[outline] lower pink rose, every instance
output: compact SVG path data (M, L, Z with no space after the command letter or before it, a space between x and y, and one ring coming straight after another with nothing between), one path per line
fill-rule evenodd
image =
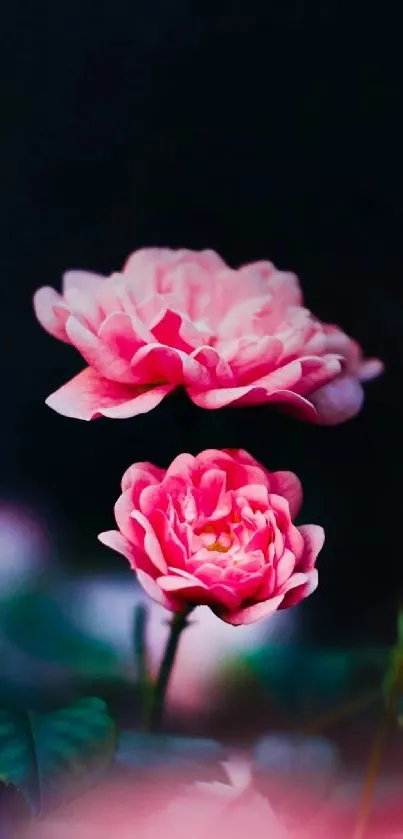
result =
M198 605L207 605L223 620L233 625L248 624L296 604L315 590L318 580L315 562L324 541L324 530L316 525L295 526L292 521L301 507L302 491L298 478L291 472L270 473L244 450L210 450L196 455L180 454L165 471L149 463L135 463L127 470L122 479L122 493L115 506L115 517L119 529L100 534L101 541L126 557L148 595L169 610L176 612Z

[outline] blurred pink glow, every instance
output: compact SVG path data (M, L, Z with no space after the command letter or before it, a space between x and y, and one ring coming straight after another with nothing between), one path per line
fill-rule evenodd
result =
M49 553L49 543L45 529L33 511L15 504L0 501L0 593L5 593L24 584L37 574L44 566L46 558Z
M18 839L72 839L118 839L222 839L244 839L249 836L255 839L345 839L354 835L361 785L356 783L338 796L338 791L344 787L342 778L335 782L334 796L322 806L318 806L314 790L305 798L303 817L299 812L299 808L292 802L281 817L269 789L255 790L248 762L238 758L222 765L227 776L219 781L196 783L171 772L165 777L142 774L142 778L103 783L85 795L46 818L20 835ZM400 839L403 835L403 807L400 789L375 800L369 822L363 835L367 839ZM298 785L290 778L291 801L300 800L304 792L303 783Z
M182 636L168 695L168 704L172 709L186 713L207 713L212 701L212 691L216 674L222 660L237 651L252 649L265 640L286 643L290 641L296 630L295 609L275 614L267 621L246 626L236 627L223 623L206 607L199 607L195 612L191 623ZM135 605L146 602L149 612L147 642L150 665L155 671L158 666L168 633L169 613L157 604L145 598L141 590L134 585L130 576L127 581L119 582L103 578L92 578L63 589L70 619L87 633L110 642L130 665L132 658L132 627Z

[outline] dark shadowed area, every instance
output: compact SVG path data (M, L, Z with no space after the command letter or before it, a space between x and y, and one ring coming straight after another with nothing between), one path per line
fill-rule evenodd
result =
M190 447L243 446L268 467L296 470L306 488L303 520L324 524L328 540L320 559L320 590L300 609L302 634L325 643L386 642L394 639L396 598L403 585L401 538L400 440L403 416L402 386L403 254L401 245L403 168L402 81L399 34L394 5L286 0L279 2L134 2L95 3L88 0L34 4L21 1L2 9L3 111L1 142L1 214L2 327L1 504L22 505L43 521L55 555L67 570L123 570L122 560L97 543L96 533L113 526L112 511L123 469L135 460L151 460L163 466L190 443L178 423L174 400L168 400L151 414L131 420L83 422L61 418L44 405L44 398L83 366L76 351L50 338L35 321L30 299L39 285L59 286L63 270L80 267L106 274L120 268L129 252L146 245L215 249L233 266L265 257L301 276L308 306L323 318L338 324L362 343L367 353L384 359L387 373L368 387L365 407L358 419L337 428L316 429L264 408L203 413L184 403L183 410L195 420Z

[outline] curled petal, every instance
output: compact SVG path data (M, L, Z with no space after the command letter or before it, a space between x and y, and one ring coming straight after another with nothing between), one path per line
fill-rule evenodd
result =
M115 519L119 529L125 538L136 545L143 550L144 542L144 538L142 532L139 539L136 532L135 525L132 516L133 506L131 489L128 489L121 494L115 505L114 510Z
M102 532L98 535L98 539L101 543L122 555L128 560L132 568L136 569L136 563L135 559L136 553L134 546L118 531L111 530L111 531Z
M168 566L160 545L153 528L147 518L139 511L133 510L130 517L138 524L143 531L144 535L144 551L150 559L154 566L156 571L158 571L162 574L166 574Z
M270 336L266 336L259 338L255 337L248 338L241 338L231 341L224 345L223 350L223 356L230 366L233 376L239 384L247 384L249 380L255 381L263 376L268 374L274 370L283 352L283 345L281 341Z
M105 379L120 383L129 385L134 383L134 378L129 362L124 357L120 357L97 335L96 335L75 317L70 316L66 324L66 332L72 344L76 347L92 369Z
M54 337L66 343L71 343L65 329L65 325L71 313L69 308L66 304L61 296L50 287L42 287L34 295L33 301L35 313L42 326Z
M99 330L99 337L117 357L121 358L129 363L138 349L144 346L153 340L151 332L137 319L123 312L116 312L109 315L103 322Z
M229 494L225 493L226 485L226 474L222 470L213 468L206 471L201 477L199 486L198 503L198 511L201 516L212 521L220 519L229 514L231 507L231 500Z
M286 549L279 560L276 569L276 588L280 590L293 573L295 566L295 556L290 550Z
M154 484L161 481L165 475L165 470L159 468L149 462L138 462L127 469L122 478L121 485L122 491L124 491L135 485L139 482L147 482L149 484Z
M315 564L318 555L323 547L325 539L325 533L323 528L317 525L301 525L298 529L304 541L304 545L303 554L298 564L298 570L305 571L311 571Z
M324 425L336 425L340 423L353 418L359 413L362 407L364 399L364 392L362 386L357 378L347 374L340 377L321 388L311 395L310 398L316 410L316 423Z
M201 346L192 353L193 358L209 371L211 379L214 383L218 383L222 387L229 387L235 383L235 377L230 365L221 357L215 348L208 346Z
M233 611L239 608L242 600L242 593L239 589L235 589L230 586L223 583L214 583L209 587L210 595L210 605L218 604L218 607Z
M331 382L339 376L343 368L342 359L335 356L325 356L318 358L305 358L300 360L301 368L301 376L299 381L295 386L295 392L304 396L308 395Z
M371 359L366 359L361 362L359 368L359 378L361 382L369 381L376 378L384 372L385 366L381 360L376 358L369 358Z
M183 610L183 603L174 597L165 594L153 578L143 571L138 568L136 575L139 583L149 597L156 602L165 608L171 611L176 612Z
M295 574L290 580L288 589L284 594L282 604L278 607L281 609L289 608L296 605L309 596L315 591L318 585L318 573L316 569L314 569L306 574Z
M186 569L187 553L185 546L177 536L164 511L157 509L153 511L152 519L153 525L158 537L160 543L163 547L163 551L164 555L167 559L167 563L177 569Z
M302 488L300 480L294 473L286 471L278 471L270 475L270 491L275 494L283 497L288 501L290 510L291 517L294 518L298 515L302 504Z
M73 289L79 289L79 290L90 294L97 291L106 278L104 276L91 272L80 270L71 270L64 273L62 280L63 293L65 294Z
M196 348L201 346L209 337L208 333L203 332L187 318L175 311L168 309L163 309L149 326L152 333L152 340L164 345L170 346L185 352L192 353Z
M210 376L207 370L190 356L177 349L157 344L149 344L136 352L131 362L133 380L139 383L144 382L168 382L175 385L189 383L193 385L204 386L210 383Z
M163 385L155 387L133 387L108 380L102 377L89 366L46 399L46 404L54 410L64 416L88 421L101 416L113 418L125 418L148 412L158 405L173 389L173 385Z
M207 604L210 598L209 591L209 587L196 578L187 578L174 574L163 576L158 578L157 583L165 594L172 595L177 598L181 598L186 602L191 602L195 604Z
M316 410L311 402L291 390L276 390L270 394L264 386L255 384L238 387L217 389L213 388L201 391L192 387L188 387L187 391L190 398L197 406L209 410L215 410L232 404L240 406L261 405L271 403L278 404L296 414L312 421L318 416Z
M261 484L253 484L251 483L241 488L240 493L245 500L256 508L268 509L268 498L269 494L266 486Z
M167 470L166 475L168 477L175 475L177 475L188 478L191 474L194 468L196 460L195 457L188 453L182 453L175 458L170 465Z
M268 600L239 609L235 611L224 613L220 611L219 616L224 622L234 625L247 625L268 617L276 612L280 607L285 595L279 595Z

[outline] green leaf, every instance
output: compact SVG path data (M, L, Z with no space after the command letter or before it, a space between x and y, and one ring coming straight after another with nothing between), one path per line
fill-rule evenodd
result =
M106 704L100 699L92 697L77 701L68 707L46 714L42 714L13 710L0 710L0 780L15 787L22 793L36 815L80 794L100 778L114 756L116 736L114 723L108 714Z

